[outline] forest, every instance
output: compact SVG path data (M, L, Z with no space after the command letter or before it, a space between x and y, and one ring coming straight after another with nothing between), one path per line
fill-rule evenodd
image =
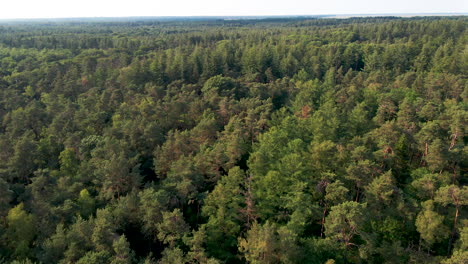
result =
M154 19L111 21L0 21L0 263L25 264L108 264L174 264L379 263L426 263L463 264L468 260L468 17L387 17L336 19L300 18L158 20Z

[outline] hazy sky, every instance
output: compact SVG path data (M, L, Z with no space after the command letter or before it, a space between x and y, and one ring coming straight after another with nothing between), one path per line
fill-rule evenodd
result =
M121 16L213 16L244 15L304 15L327 14L366 14L399 13L468 13L468 0L232 0L228 1L220 0L0 0L0 18L39 18L74 17L98 17Z

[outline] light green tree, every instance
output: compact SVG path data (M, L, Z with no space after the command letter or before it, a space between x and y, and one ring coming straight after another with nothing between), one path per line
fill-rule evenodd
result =
M182 213L179 209L176 209L172 212L163 212L162 215L163 217L162 222L157 225L158 230L158 234L157 236L160 241L164 243L169 245L169 247L173 248L178 240L182 239L182 238L189 230L189 226L185 222Z
M332 207L330 213L326 218L325 227L325 233L328 237L342 242L347 247L354 245L351 241L354 236L359 233L364 220L364 211L366 207L366 204L362 204L352 201L348 201Z
M120 237L113 242L113 246L114 254L111 264L131 264L133 260L133 251L130 249L130 245L125 236L126 235L121 235Z
M468 205L468 187L466 186L461 187L454 185L450 185L439 188L436 194L434 201L442 205L442 206L446 206L451 205L455 207L455 213L454 218L451 238L449 242L449 250L453 242L453 238L457 232L458 222L460 215L460 211L462 207Z
M88 217L93 214L93 213L95 209L95 201L93 197L92 197L87 189L83 189L82 191L81 189L77 202L80 209L80 213L82 217Z
M20 203L9 211L6 219L7 225L6 236L8 244L12 251L14 256L21 258L26 258L31 255L30 247L36 233L36 229L34 225L34 215L27 213L24 209L24 204Z
M428 247L429 247L436 242L446 238L448 229L443 223L445 217L441 215L434 211L434 205L432 200L428 200L422 204L423 209L417 216L415 224L418 232L419 232L421 237L425 242Z
M245 173L238 167L234 167L229 171L228 175L222 177L215 187L213 191L209 194L205 200L205 204L202 209L202 214L208 217L208 221L206 225L207 239L207 245L209 250L219 257L227 252L237 248L237 238L245 220L242 213L244 208L245 200L243 187L245 179ZM223 256L226 257L234 257L232 256Z
M263 225L261 225L255 222L247 233L245 238L239 238L239 251L243 254L245 258L248 263L257 264L267 264L280 263L280 250L279 243L276 232L277 232L275 225L268 222Z

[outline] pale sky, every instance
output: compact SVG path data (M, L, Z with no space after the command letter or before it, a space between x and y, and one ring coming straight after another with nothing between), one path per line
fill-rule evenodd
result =
M11 18L52 18L75 17L109 17L132 16L221 16L302 15L337 14L377 14L400 13L468 13L468 0L232 0L228 1L222 0L0 0L0 19Z

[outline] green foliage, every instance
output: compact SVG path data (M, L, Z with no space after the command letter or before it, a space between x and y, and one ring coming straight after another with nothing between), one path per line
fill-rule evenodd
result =
M63 151L59 154L60 169L65 175L72 176L76 175L79 166L78 162L79 162L73 149L68 148Z
M31 250L30 246L33 241L36 231L36 228L34 224L34 217L32 214L28 214L24 209L24 204L20 203L9 211L6 219L7 229L5 233L5 238L8 242L8 244L12 251L12 254L16 257L22 259L29 257L31 254Z
M342 242L347 246L349 246L353 243L350 242L354 235L359 234L364 218L364 210L367 204L360 204L352 201L348 201L338 205L331 207L330 213L327 217L325 223L326 232L326 236Z
M443 205L444 206L451 204L457 207L468 205L468 187L466 186L461 187L454 185L448 185L450 186L446 186L442 187L437 191L435 201Z
M434 211L433 202L430 200L423 203L423 210L418 215L415 222L418 232L420 233L421 237L429 246L436 242L441 240L445 238L448 232L447 227L443 225L444 216L440 215Z
M331 183L326 186L326 191L325 200L329 203L335 205L337 205L347 200L347 195L349 191L344 185L341 181L337 180L336 182Z
M176 247L177 248L167 248L162 252L162 256L158 263L162 264L181 263L186 263L185 257L183 252L180 248Z
M145 234L152 237L156 238L158 230L157 224L163 221L163 212L166 208L166 204L168 203L168 194L162 190L156 192L153 188L149 188L139 193L141 212L141 219L143 223L143 229Z
M263 226L255 222L247 233L245 238L239 238L239 250L243 255L248 263L294 263L297 261L295 240L294 235L286 229L279 229L273 224L266 222Z
M397 191L391 171L388 171L372 181L367 187L367 198L373 202L373 204L379 204L388 205L392 202L396 200L395 194Z
M187 233L189 228L185 222L182 214L179 209L176 209L172 212L163 212L163 218L162 222L158 226L158 239L162 242L168 244L171 248L175 246L175 243L183 237Z
M8 184L5 180L1 179L0 180L0 216L4 217L7 213L10 206L9 205L13 197L13 192L9 189L9 185Z
M109 259L109 253L105 251L98 252L92 251L91 251L86 254L86 255L79 259L76 263L79 264L91 263L102 264L108 263Z
M228 174L220 179L212 192L207 196L202 211L204 215L208 217L206 228L208 236L207 246L211 253L221 259L233 257L229 252L237 249L237 238L242 227L242 223L246 220L244 214L246 200L244 190L246 182L246 178L244 172L238 167L233 167Z
M112 247L112 238L114 235L114 230L115 226L113 224L113 217L111 212L107 209L99 209L96 214L96 218L95 220L94 227L91 239L95 247L100 251L105 251L110 252Z
M87 217L93 214L95 209L95 201L90 195L87 189L84 189L80 191L78 200L77 201L78 205L80 208L81 216L83 217Z
M115 255L111 263L114 264L131 264L133 261L133 253L130 248L130 245L126 239L127 238L123 235L113 242L113 247L115 254Z
M467 257L467 182L468 152L466 132L468 113L466 16L401 18L389 17L336 19L278 18L227 20L206 18L168 19L55 21L0 22L0 254L2 263L360 263L463 263Z

